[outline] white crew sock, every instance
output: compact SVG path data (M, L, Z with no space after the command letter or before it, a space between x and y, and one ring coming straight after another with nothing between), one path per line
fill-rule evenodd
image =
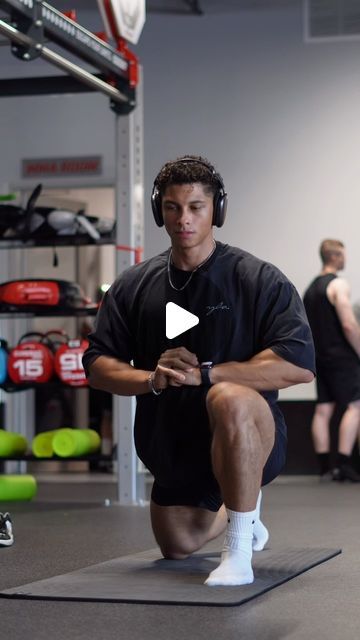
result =
M254 551L259 551L263 550L269 538L269 534L268 530L260 520L260 511L262 495L262 491L260 490L255 510L256 512L254 527L253 539L252 543L252 547Z
M249 584L253 582L254 578L251 562L252 556L252 549L253 531L256 514L256 510L248 512L237 512L227 509L228 521L220 565L210 573L205 583L207 586L231 586Z

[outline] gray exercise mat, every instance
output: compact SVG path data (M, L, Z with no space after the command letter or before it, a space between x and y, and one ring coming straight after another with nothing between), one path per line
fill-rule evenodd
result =
M224 606L240 605L314 567L341 553L340 549L294 549L268 550L254 553L253 564L255 579L254 584L235 587L208 587L203 584L209 572L219 564L220 553L216 552L200 553L182 561L166 560L161 557L158 549L152 549L144 552L118 558L69 573L38 581L2 591L0 596L27 599L93 601L153 604Z

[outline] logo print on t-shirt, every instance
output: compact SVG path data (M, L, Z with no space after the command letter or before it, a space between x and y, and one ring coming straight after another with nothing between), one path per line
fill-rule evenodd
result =
M214 312L220 310L226 311L230 311L230 307L229 306L224 304L222 300L220 303L214 306L210 305L209 305L205 308L208 310L206 314L206 316L208 316L212 314Z

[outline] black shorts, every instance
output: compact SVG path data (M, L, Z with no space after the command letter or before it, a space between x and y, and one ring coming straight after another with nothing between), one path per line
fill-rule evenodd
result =
M198 485L194 487L194 485L177 488L166 488L159 485L155 479L152 489L151 498L153 502L160 506L192 506L200 508L204 508L214 512L219 510L223 502L219 486L214 478L204 486ZM275 437L275 443L266 463L263 471L262 486L266 485L279 475L285 464L286 456L287 440L285 435L277 429Z
M342 364L335 367L325 367L317 364L317 376L316 380L317 388L317 403L335 402L339 404L348 405L349 403L360 399L360 362L355 364L351 363Z

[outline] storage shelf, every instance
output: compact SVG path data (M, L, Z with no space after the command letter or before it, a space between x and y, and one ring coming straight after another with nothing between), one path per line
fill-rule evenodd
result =
M47 247L51 248L55 247L78 246L116 245L115 233L111 233L103 236L97 240L86 234L80 235L66 235L53 237L33 238L27 238L27 239L19 237L5 238L0 238L0 249L7 249L42 248Z
M85 456L67 457L67 458L54 455L50 457L37 457L32 454L28 454L20 456L12 456L0 457L0 463L3 461L22 461L31 462L54 461L58 462L85 461L93 462L98 461L110 462L114 460L114 455L94 454Z
M78 317L95 316L99 307L98 305L91 305L81 308L67 308L63 307L59 309L55 307L29 306L25 309L7 305L0 305L0 316L3 318L12 318L17 317L21 318L28 317Z
M4 383L0 385L0 389L1 389L8 393L15 393L32 389L38 389L51 388L55 389L59 388L66 389L89 389L89 385L73 385L67 384L63 382L59 379L54 378L46 382L41 383L37 382L30 382L26 383L16 384L10 380L5 381Z

